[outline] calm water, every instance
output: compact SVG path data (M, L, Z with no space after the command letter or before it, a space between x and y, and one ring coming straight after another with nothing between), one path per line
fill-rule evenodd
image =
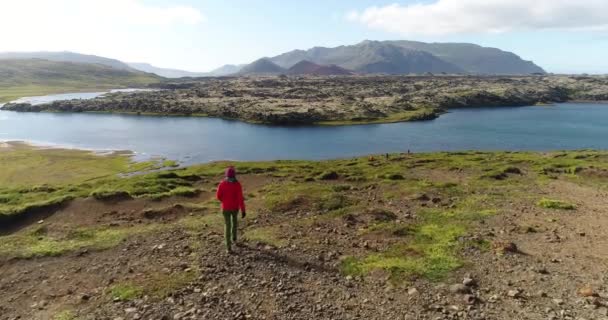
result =
M549 107L516 107L455 110L433 121L337 127L284 127L253 125L240 122L206 118L164 117L125 115L93 114L21 113L0 110L0 141L21 140L41 144L100 150L132 150L142 157L161 156L179 160L186 164L224 159L239 160L308 159L341 158L376 153L412 151L501 150L544 150L592 148L597 149L608 149L608 104L580 104L568 103Z
M102 95L107 93L122 92L149 91L154 90L153 89L113 89L115 90L96 92L70 93L49 95L44 96L26 97L20 98L11 102L18 103L29 103L33 105L37 105L52 102L58 100L83 99L91 99Z

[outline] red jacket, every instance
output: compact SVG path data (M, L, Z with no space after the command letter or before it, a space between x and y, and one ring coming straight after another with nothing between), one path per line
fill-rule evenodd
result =
M221 206L223 210L228 211L238 211L239 209L243 212L247 211L246 210L242 189L242 187L239 181L231 182L224 180L219 184L216 195L217 199L221 202Z

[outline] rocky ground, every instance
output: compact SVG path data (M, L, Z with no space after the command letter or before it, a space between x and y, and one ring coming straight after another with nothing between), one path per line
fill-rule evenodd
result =
M280 124L347 124L420 120L433 119L450 108L490 106L518 106L579 100L588 101L608 101L608 79L603 77L547 76L509 77L443 76L430 77L384 76L306 77L282 77L264 78L213 78L194 80L180 80L163 84L163 91L112 94L92 100L60 101L45 105L15 104L5 105L3 109L21 111L105 112L122 112L144 114L193 115L237 119L257 123Z
M322 162L300 162L242 163L237 166L248 197L249 215L240 224L242 239L233 256L224 252L221 219L212 193L225 163L219 163L165 172L60 185L23 189L19 192L80 192L94 188L90 196L80 196L61 205L11 212L28 216L3 225L0 240L0 319L457 319L608 319L608 236L608 154L590 151L566 153L456 153L397 155ZM173 190L187 186L199 191L158 195L161 185ZM0 189L0 199L8 199L12 189Z

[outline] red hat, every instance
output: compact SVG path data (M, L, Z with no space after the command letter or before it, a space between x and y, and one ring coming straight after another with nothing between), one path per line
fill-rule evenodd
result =
M229 166L225 171L225 177L230 178L235 178L236 174L235 168L233 166Z

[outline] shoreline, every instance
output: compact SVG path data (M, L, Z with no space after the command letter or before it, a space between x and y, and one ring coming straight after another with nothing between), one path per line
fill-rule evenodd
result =
M352 126L386 124L401 123L424 121L432 121L453 110L474 109L522 108L529 107L536 107L557 106L570 103L579 104L591 104L604 105L608 106L608 100L569 100L561 102L539 103L528 105L481 106L468 106L443 109L420 109L418 113L414 113L408 117L402 113L392 114L383 118L371 118L367 120L335 120L306 123L277 123L257 121L241 118L213 116L200 113L186 114L188 113L166 113L144 112L120 111L63 111L47 110L35 111L3 110L0 103L0 111L20 113L38 113L61 114L89 114L112 115L141 116L149 117L190 118L199 118L218 119L228 121L235 121L248 124L275 127L331 127Z
M261 163L300 162L298 161L321 163L321 162L342 161L357 158L372 158L376 159L384 158L387 153L390 157L400 156L408 156L407 151L382 153L366 153L357 155L317 159L293 158L283 158L259 160L251 159L218 159L200 162L196 162L185 164L181 160L170 159L164 156L150 156L143 159L135 159L140 153L131 150L119 149L104 149L84 148L58 144L28 141L24 140L0 140L0 151L10 151L20 147L25 147L34 150L80 151L89 153L96 156L125 156L131 158L134 163L141 163L151 161L173 161L180 165L172 168L186 168L194 166L207 165L230 162L241 163ZM418 152L412 151L409 155L434 155L456 156L464 154L494 154L498 153L513 154L524 154L529 153L534 154L557 153L596 152L608 152L608 149L588 148L579 148L575 149L556 149L530 150L522 149L518 150L498 149L473 149L451 150L423 151Z
M80 114L99 114L118 115L139 116L160 117L183 118L202 118L217 119L229 121L236 121L248 124L281 127L328 127L345 126L366 125L383 124L400 123L432 120L436 119L442 114L449 112L438 110L431 113L425 113L420 115L416 114L411 115L410 118L402 119L394 119L401 114L394 114L384 118L371 119L366 121L350 120L339 120L323 121L307 123L278 123L258 121L240 118L212 116L198 113L189 114L183 113L165 113L143 112L119 111L80 111L76 112L72 111L68 112L49 110L33 111L3 110L0 104L0 111L22 113Z

